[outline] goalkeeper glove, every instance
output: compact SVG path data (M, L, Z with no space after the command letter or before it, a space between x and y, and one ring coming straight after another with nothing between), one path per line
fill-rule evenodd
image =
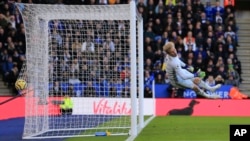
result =
M190 66L189 65L186 69L191 72L194 72L194 67Z
M193 75L196 77L200 77L202 80L206 75L206 74L203 70L202 72L200 69Z

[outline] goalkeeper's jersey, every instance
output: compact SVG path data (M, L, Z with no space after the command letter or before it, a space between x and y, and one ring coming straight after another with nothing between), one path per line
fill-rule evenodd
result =
M169 55L166 61L167 66L166 67L166 71L168 74L169 79L172 84L174 84L179 83L177 82L181 80L180 79L184 80L194 78L194 75L185 69L181 68L186 66L186 64L185 63L181 61L178 57L170 57Z

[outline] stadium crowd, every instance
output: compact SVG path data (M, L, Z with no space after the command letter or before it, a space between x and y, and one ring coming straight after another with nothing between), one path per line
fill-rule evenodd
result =
M165 70L167 66L165 63L166 56L161 47L166 43L170 41L175 43L180 58L188 65L194 67L196 72L199 68L207 72L204 79L210 86L219 83L230 85L239 86L241 80L241 64L237 57L236 53L238 45L237 29L234 6L229 1L228 5L223 6L217 1L215 5L211 5L210 1L204 4L199 0L137 0L137 9L142 16L144 21L144 73L145 97L152 97L152 92L151 88L153 79L158 84L169 84L168 75ZM85 21L77 20L73 21L61 20L52 20L49 25L51 31L49 47L52 51L49 65L50 77L50 90L51 94L61 95L62 93L66 92L76 96L89 96L104 95L129 97L129 54L125 54L129 49L129 36L125 29L128 25L128 21ZM12 87L18 76L25 58L25 34L24 25L20 14L13 4L14 0L0 1L0 42L1 72L3 76L3 81L10 87ZM124 4L129 2L129 0L87 0L83 1L79 0L72 1L68 0L18 0L18 2L31 3L64 4ZM69 28L72 32L67 32Z

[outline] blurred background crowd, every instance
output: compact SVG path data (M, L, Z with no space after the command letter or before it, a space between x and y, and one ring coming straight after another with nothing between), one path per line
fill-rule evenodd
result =
M137 6L138 12L142 15L144 22L144 73L145 97L152 97L152 91L151 89L153 80L158 84L169 84L168 75L166 72L165 55L162 51L162 46L166 43L170 41L174 42L178 52L179 57L189 66L193 66L196 70L201 69L206 71L207 76L203 79L211 86L219 83L228 85L239 86L241 81L241 64L236 55L238 45L237 26L235 19L235 8L229 1L227 5L221 6L219 0L213 6L210 1L203 3L199 0L137 0ZM50 32L49 45L51 58L49 58L50 84L50 94L60 95L66 92L76 96L85 96L108 95L114 97L118 96L129 97L129 75L130 71L129 54L129 31L125 29L129 26L128 21L88 21L76 20L72 21L62 20L52 20L49 24ZM21 69L22 65L25 60L25 49L26 43L24 25L20 14L14 5L15 0L0 0L0 63L3 80L11 89L16 80ZM51 4L86 4L90 5L97 4L127 4L129 0L41 0L19 0L16 2Z

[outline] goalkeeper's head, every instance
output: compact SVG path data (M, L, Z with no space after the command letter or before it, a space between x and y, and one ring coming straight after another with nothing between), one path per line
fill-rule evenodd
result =
M163 47L163 51L165 51L168 55L172 57L176 57L177 56L177 52L175 46L176 45L172 42L170 42L166 43Z

